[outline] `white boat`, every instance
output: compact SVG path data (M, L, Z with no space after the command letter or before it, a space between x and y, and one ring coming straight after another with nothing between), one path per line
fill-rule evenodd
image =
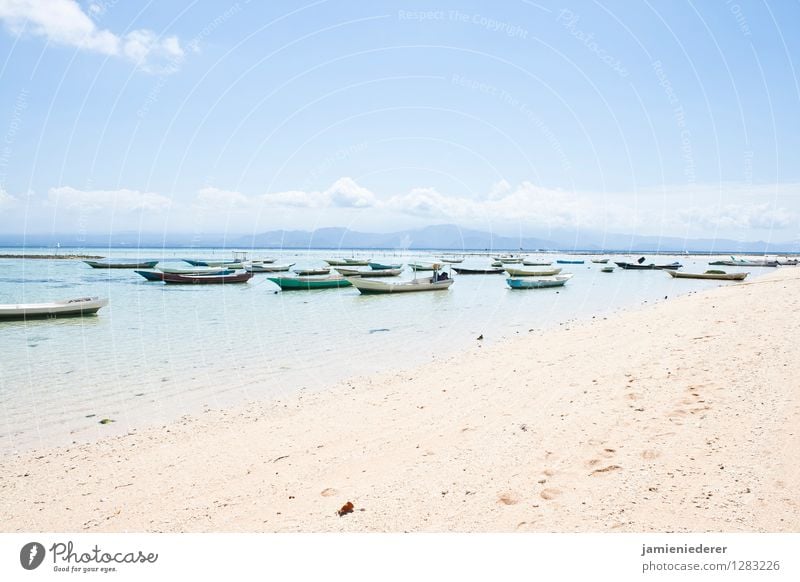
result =
M547 266L552 265L552 261L541 260L531 259L524 259L522 264L526 266Z
M524 277L547 276L558 275L563 269L558 267L546 269L528 269L509 267L505 267L506 272L513 277Z
M605 265L605 266L601 268L601 272L607 273L611 273L615 271L615 267L611 265ZM673 271L669 271L667 272L671 272Z
M572 276L572 274L566 274L561 276L537 278L507 278L507 284L513 289L537 289L563 286Z
M459 264L463 262L464 258L452 256L445 256L440 259L441 262L455 264Z
M284 265L276 265L260 263L245 263L244 268L247 272L255 273L262 272L287 272L296 263L292 263Z
M0 320L17 319L51 318L88 315L94 314L101 308L108 305L108 299L95 297L84 297L75 299L46 303L24 304L0 304Z
M439 280L435 277L418 278L413 280L399 283L389 283L356 277L347 277L351 284L355 287L363 294L378 294L427 291L446 290L453 284L454 280L450 278Z

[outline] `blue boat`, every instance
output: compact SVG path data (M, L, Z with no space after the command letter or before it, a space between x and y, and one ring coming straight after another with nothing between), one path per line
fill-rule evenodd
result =
M371 269L376 270L383 270L398 269L402 268L402 264L386 264L371 262L367 264Z
M552 277L532 278L508 278L506 281L510 288L515 289L537 289L563 286L572 276L571 274L566 274Z
M560 259L556 261L559 264L584 264L585 260L574 260Z

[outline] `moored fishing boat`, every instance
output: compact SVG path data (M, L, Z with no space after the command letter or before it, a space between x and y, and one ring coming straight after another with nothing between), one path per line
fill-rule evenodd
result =
M162 279L165 283L172 284L222 284L245 283L253 277L253 274L249 272L243 272L226 275L183 275L162 273Z
M388 283L381 281L376 281L359 277L353 277L349 279L353 286L357 288L361 294L382 294L414 292L445 290L449 288L454 282L452 278L441 279L436 276L431 277L419 278L410 281L395 283Z
M344 259L331 258L327 259L323 259L328 265L333 266L344 266L348 264L346 260Z
M349 258L345 259L345 265L350 266L367 266L371 259L363 259Z
M511 277L526 277L547 276L558 275L562 270L562 268L536 269L527 269L510 267L506 267L505 270Z
M563 286L572 276L572 274L566 274L553 277L533 278L510 278L505 280L511 289L537 289Z
M376 278L377 277L392 277L400 275L403 271L402 268L394 269L356 269L344 267L336 267L336 271L343 276L355 276Z
M94 261L84 260L83 262L95 269L149 269L153 268L158 264L159 260L149 261L136 260L114 262L106 261Z
M614 272L615 268L614 266L610 265L605 265L601 270L601 272L606 273L610 273Z
M396 264L388 264L373 262L368 263L368 265L371 269L376 270L402 269L403 265L402 263Z
M552 265L552 261L548 261L540 259L526 259L521 263L526 266L547 266Z
M674 278L697 279L722 280L739 281L743 280L747 277L749 273L726 273L723 271L713 270L707 271L704 273L683 273L671 270L666 270L667 273Z
M559 259L555 262L558 264L584 264L586 260L579 260L563 259Z
M730 261L717 261L708 264L729 266L746 267L778 267L779 265L778 260L765 260L767 259L759 260L736 259L732 256Z
M609 259L607 258L604 258L600 259L591 259L591 262L597 264L604 264L608 263Z
M284 265L260 264L256 263L246 263L244 266L245 271L252 273L260 273L265 272L269 273L276 272L288 272L295 263L292 263Z
M108 304L108 299L96 297L85 297L75 299L45 303L17 304L0 304L0 320L16 320L43 319L80 316L96 314L98 310Z
M435 263L409 263L409 267L415 272L434 271L441 268L441 264Z
M184 268L178 268L158 267L158 271L169 274L198 275L214 275L229 274L233 272L231 269L224 267L208 267L194 266L196 267Z
M622 262L616 262L615 264L621 268L627 270L673 270L682 268L681 264L676 262L666 265L646 264Z
M351 281L343 277L336 275L337 276L319 277L300 277L286 276L268 277L269 280L277 285L283 290L304 290L325 289L351 286Z
M441 257L440 261L444 263L457 264L463 263L464 259L465 258L461 258L452 256Z
M505 269L501 267L476 268L464 267L453 267L453 270L457 273L461 275L468 275L491 274L501 274L505 273Z

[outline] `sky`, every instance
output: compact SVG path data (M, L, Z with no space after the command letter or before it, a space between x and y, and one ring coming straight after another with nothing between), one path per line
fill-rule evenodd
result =
M0 0L0 234L141 232L156 233L242 233L340 226L373 233L446 223L502 233L544 236L556 229L780 242L800 239L800 38L795 33L800 7L796 1L533 1L475 2L241 1L127 2L116 0Z

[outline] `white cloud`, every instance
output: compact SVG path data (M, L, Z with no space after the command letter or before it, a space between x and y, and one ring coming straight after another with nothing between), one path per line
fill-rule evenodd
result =
M267 206L272 207L307 208L314 208L323 207L327 201L322 192L307 192L299 190L291 190L282 192L266 194L260 196L257 198Z
M324 194L330 199L330 203L334 206L349 208L363 208L375 205L375 196L372 192L356 183L352 178L346 177L342 177L335 182Z
M679 214L682 220L688 223L711 229L751 229L758 230L783 229L800 226L800 222L796 213L782 207L778 207L770 203L730 204L720 207L700 207L696 206L681 210Z
M385 207L392 210L423 217L454 219L478 217L479 211L473 201L467 199L447 196L443 195L434 188L428 187L414 188L407 193L394 196L385 203Z
M223 190L215 187L206 187L198 191L196 202L199 206L210 209L224 209L243 208L251 205L252 200L240 192Z
M50 189L48 193L48 205L55 206L69 210L80 210L88 212L93 212L105 210L112 210L116 212L129 212L136 211L159 212L169 209L172 203L170 199L156 193L125 189L115 190L99 190L85 191L66 186Z
M6 208L15 205L18 200L13 196L9 194L1 185L0 187L0 208Z
M160 39L155 32L143 29L133 31L121 37L107 30L99 29L91 17L84 12L75 0L0 0L0 18L13 33L20 34L25 32L45 38L52 43L112 56L121 56L133 62L143 71L154 73L168 73L177 70L184 57L184 51L175 35ZM105 8L102 4L94 3L88 8L93 17L102 14Z

